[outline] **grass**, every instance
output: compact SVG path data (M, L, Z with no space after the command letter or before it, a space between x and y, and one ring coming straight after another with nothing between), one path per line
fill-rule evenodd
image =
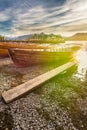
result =
M44 63L43 66L44 67L46 67L52 69L64 64L72 60L73 58L72 52L60 52L56 54L56 51L53 55L54 59L57 59L51 62L50 63L48 58L48 62Z
M48 109L43 111L45 112L41 115L43 115L45 119L46 118L45 113L49 115L50 118L47 118L53 122L52 120L53 120L56 122L56 119L54 120L54 114L53 116L52 118L52 111L53 111L51 107L52 107L52 103L53 105L54 113L55 113L58 108L64 109L64 111L67 111L69 117L67 118L71 118L72 123L74 127L80 130L86 130L87 120L86 114L85 116L84 113L81 109L80 104L78 104L78 100L85 100L85 99L87 96L87 88L86 90L87 83L85 80L84 83L75 77L74 76L74 75L77 71L77 66L74 66L63 72L39 88L40 89L35 90L35 93L39 95L41 99L41 103L43 108L44 109L48 103ZM83 108L85 107L84 105ZM84 85L85 83L85 87ZM63 127L64 129L64 126Z

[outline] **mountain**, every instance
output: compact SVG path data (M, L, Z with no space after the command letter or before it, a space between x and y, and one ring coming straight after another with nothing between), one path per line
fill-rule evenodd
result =
M34 34L32 35L27 39L25 40L28 41L35 43L61 43L65 42L65 39L60 35L50 34L46 34L42 32L43 33L38 34Z
M66 38L66 40L77 41L86 41L87 39L87 33L76 33L76 34L70 37Z
M33 35L29 34L28 35L24 35L16 37L11 37L13 38L9 37L6 37L7 40L19 40L17 41L25 40L31 37Z
M11 38L7 37L6 40L20 41L24 41L34 43L64 43L65 41L65 39L60 35L50 34L46 34L42 32L43 33L36 34L32 34L24 35L16 37Z
M29 34L27 35L23 35L18 37L17 36L15 40L26 40L26 39L31 37L33 35Z

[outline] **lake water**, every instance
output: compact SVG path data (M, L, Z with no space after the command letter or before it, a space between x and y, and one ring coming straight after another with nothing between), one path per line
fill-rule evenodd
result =
M84 80L86 78L87 74L87 46L86 45L82 45L81 49L76 53L76 57L75 57L78 63L78 67L76 76L79 78L81 78L81 80Z

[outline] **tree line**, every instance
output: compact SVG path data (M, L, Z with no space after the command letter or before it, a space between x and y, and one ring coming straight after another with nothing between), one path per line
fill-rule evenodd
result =
M2 41L6 41L5 37L0 35L0 43Z

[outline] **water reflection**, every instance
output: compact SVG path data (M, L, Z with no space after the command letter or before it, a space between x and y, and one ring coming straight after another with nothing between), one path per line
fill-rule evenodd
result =
M80 50L76 53L76 58L78 62L78 67L77 74L74 76L76 76L82 80L85 80L87 76L87 46L85 45L83 45Z

